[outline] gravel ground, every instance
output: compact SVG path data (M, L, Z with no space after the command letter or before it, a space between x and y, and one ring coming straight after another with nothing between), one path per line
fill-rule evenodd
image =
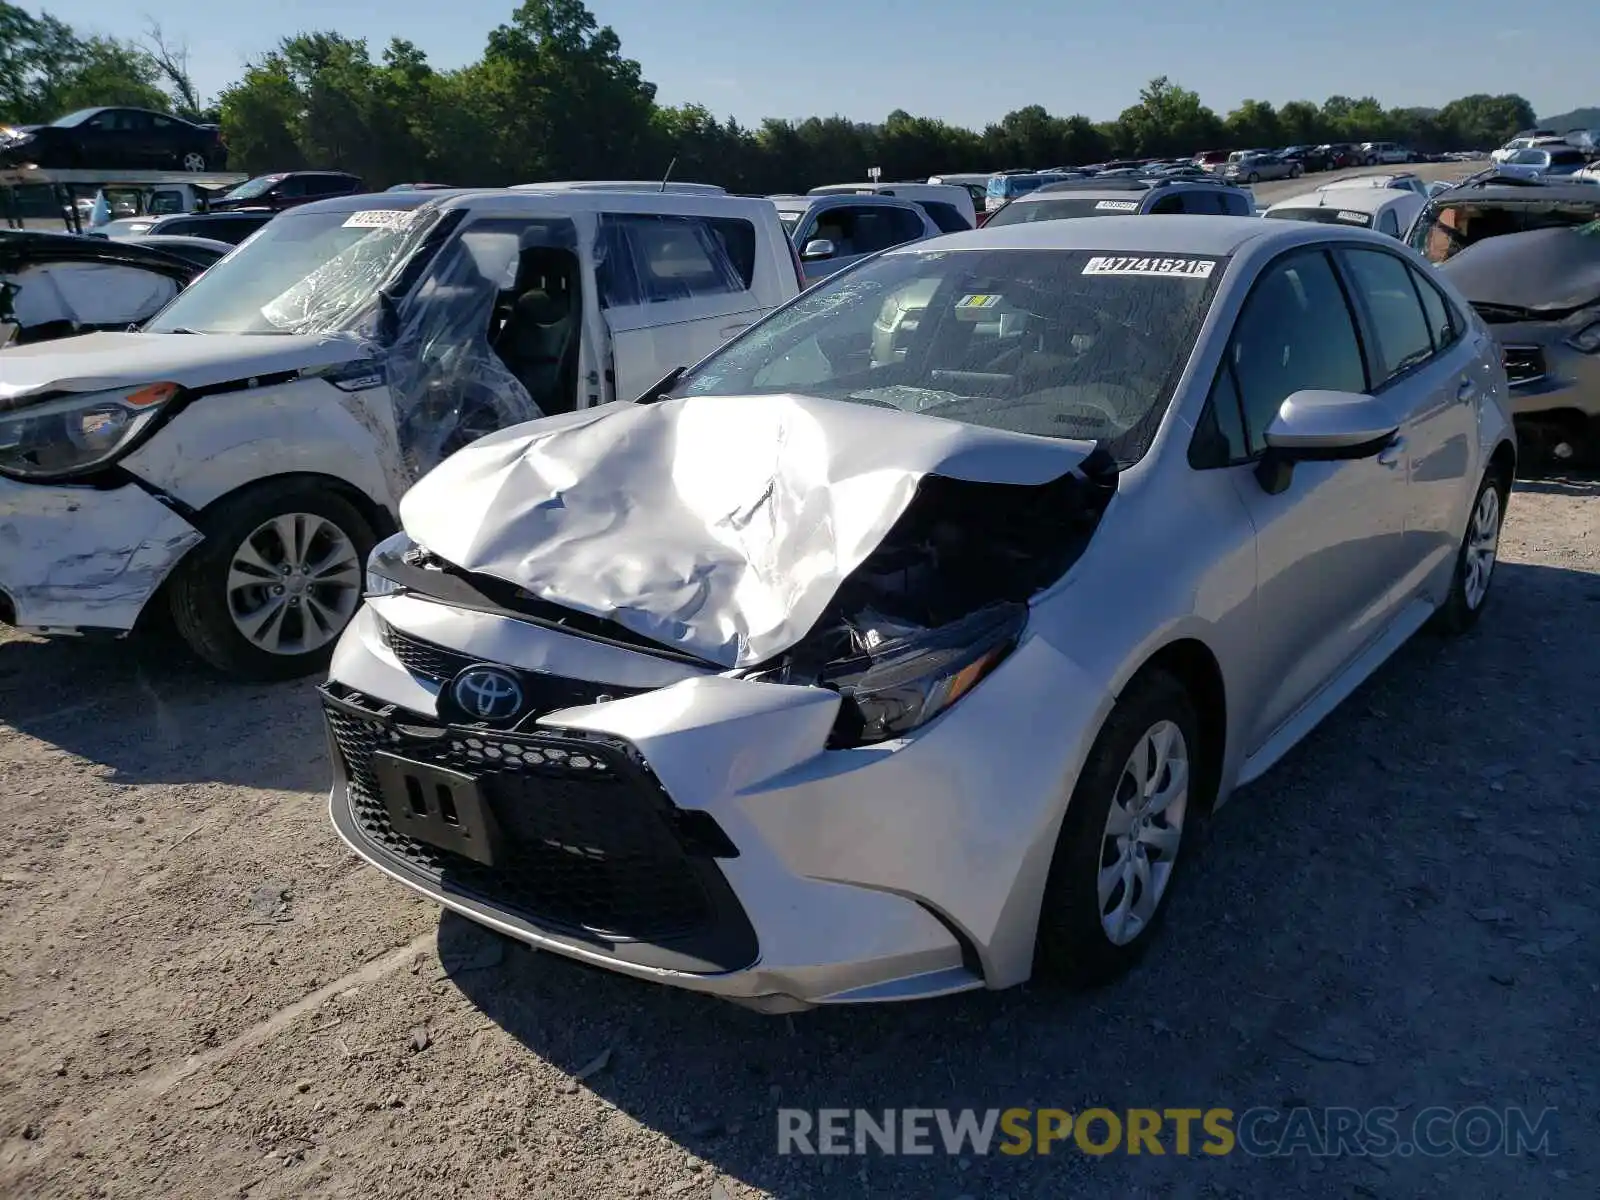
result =
M1595 1013L1600 982L1600 725L1600 480L1525 483L1513 498L1493 607L1476 633L1454 644L1421 635L1282 765L1220 813L1153 957L1120 985L1077 997L1032 987L909 1006L764 1017L711 1000L629 981L511 946L412 898L345 852L326 819L324 740L308 683L242 689L214 683L159 644L0 643L0 1196L303 1196L780 1197L1312 1196L1593 1197L1600 1189L1600 1061ZM1084 1107L1104 1107L1509 1106L1558 1110L1556 1157L1088 1157L1066 1146L1050 1157L809 1159L775 1154L776 1107Z

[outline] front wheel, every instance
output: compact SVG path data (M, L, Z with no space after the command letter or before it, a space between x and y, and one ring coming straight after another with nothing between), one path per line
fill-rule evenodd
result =
M1251 172L1247 178L1247 183L1253 185L1259 182L1259 174L1255 172Z
M1070 799L1057 842L1040 911L1034 969L1042 979L1083 987L1106 983L1128 971L1148 947L1163 916L1188 827L1193 824L1194 772L1200 748L1195 710L1185 688L1168 673L1153 670L1125 689L1092 747Z
M1435 623L1442 632L1453 635L1466 632L1476 624L1487 601L1498 556L1498 546L1509 483L1492 469L1484 478L1477 492L1458 554L1458 560L1447 599L1436 614Z
M278 480L252 486L218 503L198 521L207 540L180 564L170 583L170 607L177 631L203 660L229 676L263 680L297 678L322 668L362 600L364 563L376 540L367 522L349 502L326 486L309 480Z
M1302 168L1298 165L1291 166L1290 175L1291 179L1299 178L1303 172Z

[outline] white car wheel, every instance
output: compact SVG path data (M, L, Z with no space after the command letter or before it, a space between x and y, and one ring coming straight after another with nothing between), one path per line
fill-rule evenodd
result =
M1132 942L1151 923L1170 882L1181 842L1189 788L1188 746L1178 725L1164 719L1147 730L1128 759L1111 801L1102 838L1102 864L1097 883L1102 925L1109 940L1119 946Z
M1459 551L1456 569L1448 597L1436 614L1435 624L1446 633L1457 634L1465 632L1476 623L1488 600L1498 558L1498 546L1510 480L1497 468L1491 468L1482 481L1476 494Z

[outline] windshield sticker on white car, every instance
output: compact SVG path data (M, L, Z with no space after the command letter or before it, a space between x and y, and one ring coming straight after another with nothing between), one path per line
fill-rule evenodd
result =
M346 228L397 228L406 224L414 215L413 211L403 210L366 210L351 214L343 224Z
M997 306L1001 301L1002 297L998 294L971 294L962 296L957 302L955 307L959 309L988 309Z
M1337 214L1338 220L1364 224L1368 222L1368 215L1364 213L1350 210L1340 210Z
M1216 260L1192 258L1112 256L1095 256L1088 260L1081 273L1087 275L1132 276L1176 276L1203 279L1209 278L1217 264Z
M1102 200L1095 204L1096 210L1104 211L1137 212L1140 203L1136 201L1108 200Z

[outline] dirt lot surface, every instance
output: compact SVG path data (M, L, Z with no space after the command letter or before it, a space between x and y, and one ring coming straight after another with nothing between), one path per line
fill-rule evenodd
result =
M1275 771L1220 813L1152 959L1118 986L1085 996L1027 988L918 1005L766 1017L515 948L415 900L344 851L325 818L326 751L310 684L241 688L215 683L162 648L8 641L0 648L0 1194L9 1197L718 1197L1338 1197L1595 1197L1600 1184L1600 588L1600 481L1525 484L1513 498L1492 608L1475 634L1453 644L1422 634ZM806 1158L776 1155L776 1107L1108 1107L1393 1105L1409 1116L1430 1105L1558 1110L1555 1155L1340 1158L1088 1157L1065 1145L1050 1157Z

